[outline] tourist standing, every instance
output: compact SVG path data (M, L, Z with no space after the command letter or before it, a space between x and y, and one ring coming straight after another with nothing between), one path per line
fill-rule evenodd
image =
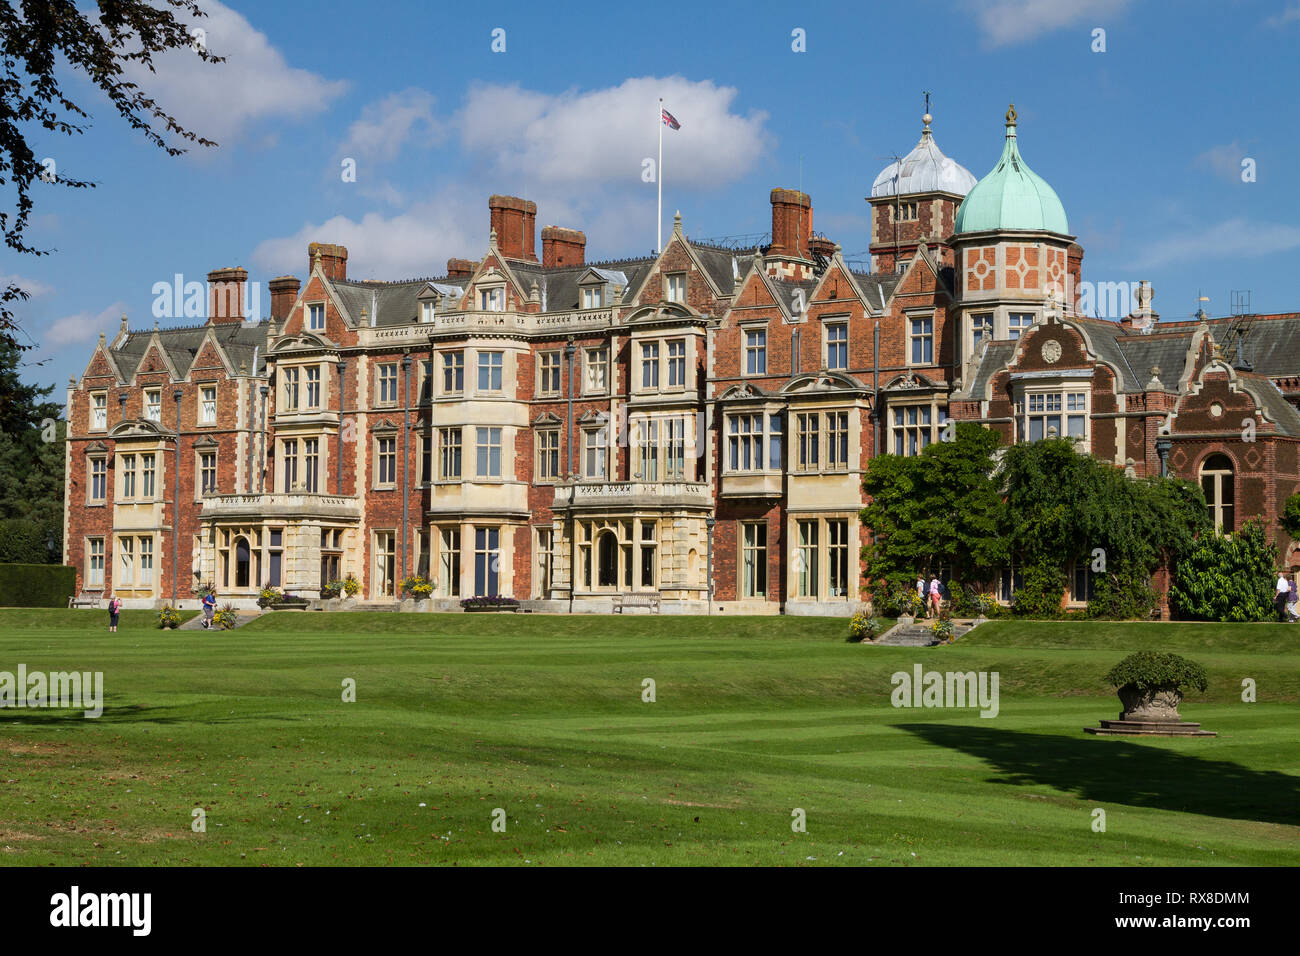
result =
M110 616L110 633L116 633L117 631L122 602L115 594L110 599L108 607Z
M1285 574L1280 571L1276 584L1275 589L1274 607L1280 621L1286 621L1286 616L1285 607L1290 590L1290 585L1287 580Z
M1286 619L1289 624L1300 618L1300 589L1293 577L1289 585L1289 590L1286 602Z
M931 609L934 617L936 618L940 617L941 598L940 583L936 575L932 574L929 585L929 592Z
M924 574L920 573L917 578L916 585L917 594L923 610L928 618L928 602L926 584Z

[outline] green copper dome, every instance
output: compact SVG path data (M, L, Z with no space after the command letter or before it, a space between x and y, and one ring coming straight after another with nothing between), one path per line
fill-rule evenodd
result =
M960 234L996 230L1037 230L1068 235L1068 224L1063 206L1054 190L1028 167L1018 151L1016 132L1016 114L1013 105L1007 112L1005 146L1001 157L995 168L976 184L965 197L956 214L955 232Z

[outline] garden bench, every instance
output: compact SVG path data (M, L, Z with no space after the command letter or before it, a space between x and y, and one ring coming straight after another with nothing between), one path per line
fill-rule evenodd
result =
M83 607L99 608L102 596L102 592L83 592L80 596L74 595L68 598L68 609Z
M660 595L656 592L628 592L614 595L613 609L614 613L622 613L624 609L642 607L649 609L655 612L661 612Z

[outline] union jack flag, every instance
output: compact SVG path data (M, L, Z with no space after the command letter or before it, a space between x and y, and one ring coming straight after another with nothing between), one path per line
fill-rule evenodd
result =
M661 109L662 117L662 122L670 128L675 130L680 129L680 124L671 113L665 109Z

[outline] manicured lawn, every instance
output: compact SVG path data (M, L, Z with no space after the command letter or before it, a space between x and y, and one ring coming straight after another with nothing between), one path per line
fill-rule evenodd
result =
M1300 862L1300 627L992 622L952 646L927 649L862 647L845 643L846 621L802 618L275 613L228 634L156 631L152 612L127 612L116 636L98 611L0 611L0 671L103 670L107 697L103 717L87 721L78 711L0 710L0 864L29 864L783 864L1295 865ZM1190 697L1182 712L1222 736L1201 740L1096 738L1081 731L1120 706L1100 675L1130 650L1159 646L1204 662L1212 677L1208 694ZM918 663L930 670L998 671L1001 712L985 720L974 710L893 708L890 675ZM1243 677L1257 681L1258 703L1240 702ZM191 810L206 808L207 833L191 832ZM806 812L807 833L791 832L793 809ZM642 702L644 678L656 681L657 702ZM356 680L356 703L340 700L346 678ZM1106 810L1106 833L1090 828L1096 807ZM493 809L505 809L506 832L492 831Z

